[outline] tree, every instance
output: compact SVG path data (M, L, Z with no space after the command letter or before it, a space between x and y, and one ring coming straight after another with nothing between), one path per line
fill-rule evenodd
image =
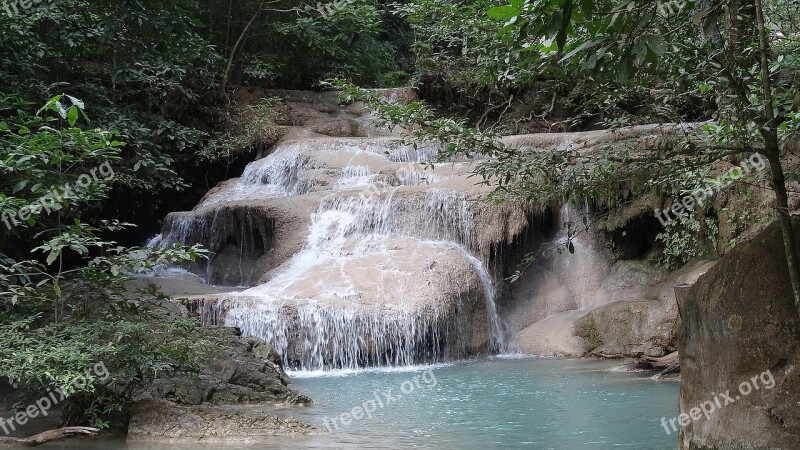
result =
M114 183L112 164L121 160L122 145L110 131L81 127L84 103L77 99L58 94L34 115L27 114L28 103L14 98L2 98L2 111L15 110L0 121L0 209L2 234L28 242L30 253L7 242L0 244L0 317L4 332L0 334L0 374L16 383L22 393L38 399L48 389L61 388L67 396L62 414L67 425L87 424L106 428L155 377L196 372L198 364L206 357L206 343L195 319L168 318L162 310L166 298L153 291L127 292L124 285L135 274L151 270L156 266L195 260L205 254L200 248L126 248L102 237L111 231L127 228L131 225L92 217L98 202L107 196ZM102 363L103 373L86 371ZM60 432L41 435L41 439L57 437Z
M560 0L513 0L506 5L490 8L488 14L505 23L503 30L519 32L518 46L556 54L562 64L576 62L597 77L612 77L631 86L653 82L674 92L679 85L698 94L717 98L717 123L705 126L706 135L688 136L672 148L659 147L653 155L579 155L587 158L579 188L567 193L574 195L598 194L597 189L609 185L608 174L645 170L654 175L650 181L658 185L691 167L703 167L730 156L758 152L768 159L793 293L800 314L800 270L789 209L783 158L787 144L797 133L797 112L793 97L797 87L797 30L781 22L779 11L798 10L795 3L774 0L767 5L762 1L717 0L660 2L632 0L599 2ZM525 185L541 178L521 179L507 169L525 165L546 176L558 172L575 174L574 155L554 159L547 155L520 162L516 154L500 159L486 166L484 173ZM610 172L598 174L597 167L614 167ZM772 23L764 11L774 11Z

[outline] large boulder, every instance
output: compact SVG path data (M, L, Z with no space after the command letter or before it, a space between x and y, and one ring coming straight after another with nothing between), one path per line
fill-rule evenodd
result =
M217 328L210 331L222 350L219 355L203 369L197 378L173 378L156 380L138 400L155 399L166 399L182 405L257 403L280 404L310 404L311 400L288 387L289 381L283 369L280 357L274 349L255 337L243 337L237 328Z
M800 322L792 297L780 228L774 223L750 241L738 246L698 280L688 292L682 311L682 324L679 334L681 373L680 410L689 416L697 406L714 410L695 419L684 415L680 441L681 449L800 449L800 373L797 369L800 358ZM800 221L795 221L795 233L800 232Z
M259 436L315 432L314 427L291 418L281 418L275 415L276 406L306 405L312 403L309 398L291 389L279 356L274 349L256 338L244 337L236 328L219 328L210 331L221 349L220 354L194 378L157 379L132 407L127 440L136 441L189 441L224 440L228 441L257 440Z

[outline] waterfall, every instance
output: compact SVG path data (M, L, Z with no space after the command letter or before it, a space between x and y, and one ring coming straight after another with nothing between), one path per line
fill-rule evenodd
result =
M326 197L313 217L305 246L269 282L234 295L245 298L229 306L225 324L242 328L243 333L259 337L275 345L287 365L305 370L403 365L442 361L446 356L461 357L466 355L464 348L451 349L450 356L443 347L456 346L464 337L464 330L452 329L443 313L432 308L416 309L403 300L402 282L378 293L378 298L360 302L354 280L360 273L344 274L350 264L366 260L389 260L403 257L392 251L392 245L402 236L428 252L448 250L466 259L480 282L480 292L486 303L486 312L491 336L490 349L497 352L504 348L502 330L494 302L495 292L489 273L478 259L457 241L466 239L470 229L466 200L457 201L436 191L428 194L415 215L396 215L405 203L397 194L398 188L357 195L336 193ZM465 280L451 279L447 290L457 292L457 303L461 303L465 293L460 286ZM385 306L379 309L369 303L378 299ZM290 349L290 345L302 345L302 351Z
M351 369L368 366L401 366L458 359L477 353L498 353L507 350L502 323L497 311L495 285L480 252L482 248L472 208L467 166L457 164L431 172L422 164L435 158L436 147L407 145L392 138L348 139L324 138L281 143L270 156L250 164L239 179L228 181L207 195L193 212L171 215L160 238L153 239L152 245L204 243L219 253L232 243L248 250L248 271L260 275L262 281L245 290L203 300L198 310L206 322L238 327L246 334L258 337L274 345L288 367L303 370ZM283 211L314 203L316 208L308 212L307 232L297 250L269 271L259 271L258 249L268 252L283 236L280 230L299 231L297 225L282 226ZM216 265L207 264L205 278L211 281ZM262 224L266 217L273 222L267 228Z

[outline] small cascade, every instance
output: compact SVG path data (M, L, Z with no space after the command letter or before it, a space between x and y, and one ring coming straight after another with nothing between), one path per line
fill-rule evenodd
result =
M375 180L376 174L373 173L368 166L358 165L360 166L347 166L341 170L340 178L337 180L335 188L342 189L361 187L368 187L375 184Z
M490 353L508 353L509 347L500 317L497 311L496 298L496 294L493 282L488 272L481 262L476 257L469 253L462 246L456 246L458 250L463 252L464 257L468 259L478 273L485 293L486 311L490 334L489 349Z
M218 205L223 205L229 202L288 197L303 194L311 191L316 187L313 178L307 177L307 173L320 168L320 164L299 150L296 145L285 147L265 158L252 163L247 166L242 176L231 185L206 197L198 207L208 207Z
M339 307L310 301L296 302L264 301L264 296L256 299L244 299L229 307L226 317L226 324L237 324L245 334L259 337L271 343L281 355L287 367L303 370L352 369L363 367L382 367L401 366L435 362L467 355L463 348L457 348L461 330L451 329L446 317L425 311L412 312L396 311L366 311L357 307Z
M422 192L416 191L406 191L401 188L377 189L351 193L335 194L324 198L316 216L351 217L349 232L369 232L385 235L398 235L445 241L453 241L465 246L472 251L477 251L478 247L473 231L474 227L469 201L464 194L435 189L426 189ZM324 220L314 221L313 226L324 226ZM339 226L348 226L345 220Z

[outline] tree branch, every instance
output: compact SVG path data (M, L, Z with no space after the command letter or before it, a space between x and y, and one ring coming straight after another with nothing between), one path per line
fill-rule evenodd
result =
M27 438L20 438L0 437L0 448L35 447L54 441L79 436L84 436L97 434L100 431L96 428L86 427L66 427L53 430L49 430Z

